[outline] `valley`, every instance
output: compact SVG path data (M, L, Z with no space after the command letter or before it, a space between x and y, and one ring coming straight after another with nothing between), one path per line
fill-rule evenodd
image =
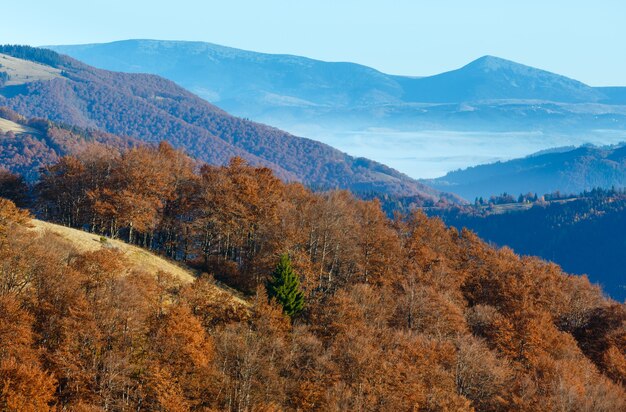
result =
M540 151L568 145L578 146L588 144L592 144L600 146L618 144L626 141L626 133L619 131L603 130L591 131L578 134L548 134L538 131L503 132L438 130L411 131L380 128L360 131L337 131L310 125L292 126L296 134L308 136L356 156L375 159L425 183L442 191L452 192L472 201L475 193L465 191L452 183L447 185L446 174L471 167L512 160L524 157ZM503 186L491 189L487 187L481 195L486 196L508 190L515 191L519 186L512 186L508 189Z

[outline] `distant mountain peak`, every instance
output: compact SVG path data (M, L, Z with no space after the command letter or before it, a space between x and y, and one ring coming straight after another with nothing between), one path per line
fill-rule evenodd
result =
M415 81L410 95L413 101L458 102L466 102L488 100L539 100L555 102L577 103L584 102L596 102L602 99L604 95L581 82L550 72L491 55L485 55L458 69L421 79Z
M489 55L485 55L467 64L464 68L479 68L483 69L487 71L494 71L502 69L521 68L530 69L539 71L539 69L535 69L516 62L495 56Z

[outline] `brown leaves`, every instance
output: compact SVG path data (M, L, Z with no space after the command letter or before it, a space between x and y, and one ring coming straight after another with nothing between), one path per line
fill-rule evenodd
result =
M27 211L17 208L14 203L6 199L0 198L0 247L1 247L11 227L19 224L23 225L27 223L30 218L30 215Z
M0 296L0 409L11 411L38 411L49 410L54 398L55 380L42 366L40 362L40 352L34 346L34 337L32 329L34 319L30 314L21 308L18 300L10 295Z
M91 155L82 159L67 158L49 169L41 188L46 206L61 221L119 235L190 263L256 297L250 310L232 304L232 296L216 289L208 276L184 287L167 275L129 272L123 258L111 250L77 255L56 239L30 242L28 237L11 233L4 248L0 286L0 339L13 334L21 337L0 348L0 357L31 359L30 369L18 370L8 362L6 375L35 374L42 346L46 371L59 381L53 400L65 408L184 410L456 410L621 410L625 359L624 306L605 300L585 279L568 277L556 266L531 258L520 258L508 249L494 250L468 231L458 232L419 212L390 222L375 202L361 202L345 191L314 194L298 184L284 185L266 169L251 167L239 158L224 167L203 166L197 174L190 159L163 143L157 148L137 148L119 156ZM306 291L307 310L293 325L267 297L262 286L278 255L289 252ZM1 203L0 214L10 226L21 219L13 205Z
M206 334L199 321L192 315L190 309L183 305L175 305L169 309L167 313L152 319L153 326L150 335L150 342L148 368L146 378L150 397L147 403L154 402L153 407L159 406L168 410L187 410L210 405L213 398L216 385L216 376L212 367L214 353L213 342Z
M43 371L39 365L28 363L24 363L21 358L0 359L0 409L8 411L23 412L35 412L52 410L51 405L54 399L55 381L49 374Z

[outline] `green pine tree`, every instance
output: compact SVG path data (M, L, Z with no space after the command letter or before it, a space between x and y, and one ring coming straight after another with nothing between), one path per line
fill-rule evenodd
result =
M298 275L293 271L288 254L283 254L270 279L267 284L268 295L270 299L274 298L283 308L283 312L292 318L300 314L304 307L304 294L300 287L300 283Z

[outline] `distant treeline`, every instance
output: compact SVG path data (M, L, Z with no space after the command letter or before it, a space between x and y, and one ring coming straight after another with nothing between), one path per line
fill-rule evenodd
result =
M498 205L520 203L543 203L560 200L583 198L596 198L610 197L624 194L626 189L618 189L614 187L607 189L599 187L590 190L586 190L578 194L570 194L557 191L539 196L535 193L520 194L518 197L507 193L491 196L486 200L481 197L475 198L474 206L494 205Z
M54 51L42 48L38 48L25 45L12 45L6 44L4 45L0 45L0 54L5 54L13 57L37 62L57 68L67 63L70 59L65 58Z

